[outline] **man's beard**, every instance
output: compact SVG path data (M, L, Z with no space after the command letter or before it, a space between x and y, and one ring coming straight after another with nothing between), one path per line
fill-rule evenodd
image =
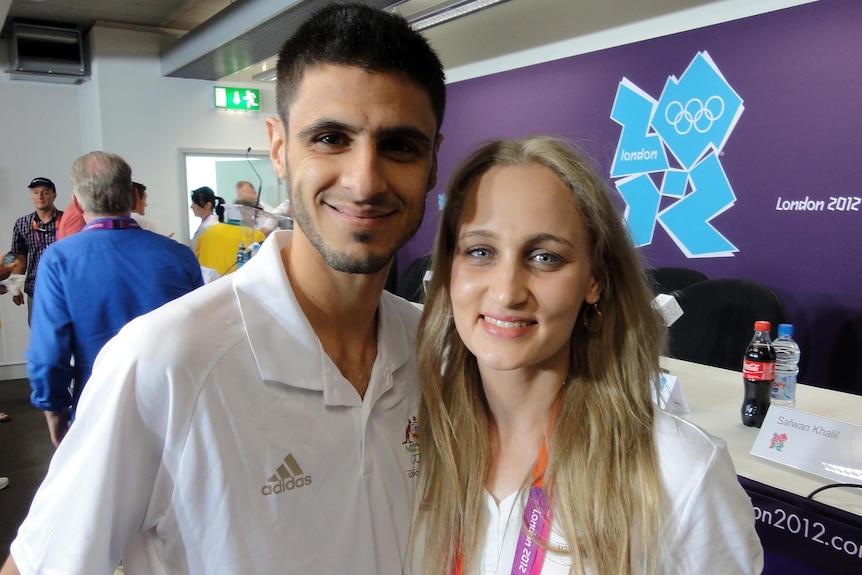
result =
M315 249L319 252L329 267L340 272L355 274L372 274L381 271L392 259L397 251L414 236L422 221L424 214L424 197L421 203L421 211L415 219L407 222L408 226L390 251L384 254L368 253L361 256L351 256L346 252L328 246L321 236L314 224L304 202L296 202L293 194L289 193L291 204L293 208L294 223L302 232ZM358 244L369 244L373 242L374 236L372 232L356 231L352 233L352 240Z
M395 252L383 255L367 253L363 258L352 257L343 252L327 247L318 233L313 229L311 234L306 234L310 242L319 252L328 266L337 271L354 274L372 274L380 271L389 263ZM362 232L353 232L353 238L357 243L364 244L372 241L370 234ZM305 230L301 222L300 229Z

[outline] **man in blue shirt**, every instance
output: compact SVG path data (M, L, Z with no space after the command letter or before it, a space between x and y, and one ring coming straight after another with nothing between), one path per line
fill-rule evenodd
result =
M63 438L99 351L126 323L202 285L200 266L189 248L163 236L142 229L130 216L133 200L131 168L120 156L103 152L92 152L75 161L71 173L73 191L82 207L87 224L81 232L50 246L42 256L35 290L39 295L33 308L30 345L26 353L28 374L32 389L31 402L45 413L52 441L56 447Z

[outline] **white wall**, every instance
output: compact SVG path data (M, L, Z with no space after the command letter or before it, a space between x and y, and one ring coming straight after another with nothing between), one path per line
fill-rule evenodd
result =
M43 176L53 180L58 189L58 204L64 206L70 201L69 178L69 166L81 152L81 144L79 89L73 86L8 80L6 73L0 77L0 253L5 254L11 247L12 229L16 219L34 210L27 187L32 177ZM0 379L25 377L22 361L29 337L26 306L16 307L8 294L0 297Z
M57 205L62 209L70 202L69 169L75 158L96 148L121 154L132 166L135 179L147 185L149 198L147 215L156 221L161 231L182 237L187 228L188 194L181 179L180 149L243 151L250 146L256 151L268 149L264 119L276 115L274 88L264 87L261 94L261 111L248 113L217 111L212 108L212 82L161 77L158 51L170 38L160 34L96 26L89 35L92 58L91 80L76 86L9 80L7 74L0 74L0 254L9 250L14 219L33 210L26 186L34 176L49 176L58 187ZM29 337L25 307L15 307L8 295L0 297L0 380L25 377L24 355Z
M274 87L261 93L261 112L234 112L213 109L213 82L161 77L158 53L163 36L119 29L97 27L89 35L94 56L92 86L96 88L101 121L101 140L92 146L121 154L133 167L134 179L147 185L149 198L147 215L156 220L162 233L175 232L178 238L183 236L187 228L188 191L180 177L180 149L236 150L244 152L250 146L255 150L269 149L264 121L266 117L276 115Z

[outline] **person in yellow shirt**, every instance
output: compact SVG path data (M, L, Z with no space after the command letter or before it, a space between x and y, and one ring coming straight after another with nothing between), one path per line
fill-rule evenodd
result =
M195 247L195 253L201 266L213 270L217 276L225 276L237 270L237 255L241 244L244 249L250 250L253 243L260 243L264 241L265 237L261 231L250 227L223 223L218 223L208 228L199 238Z

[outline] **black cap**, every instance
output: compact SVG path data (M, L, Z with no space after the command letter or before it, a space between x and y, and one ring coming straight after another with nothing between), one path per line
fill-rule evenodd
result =
M44 186L49 188L56 193L56 188L54 184L50 179L43 177L37 177L32 179L28 187L32 189L39 186Z

